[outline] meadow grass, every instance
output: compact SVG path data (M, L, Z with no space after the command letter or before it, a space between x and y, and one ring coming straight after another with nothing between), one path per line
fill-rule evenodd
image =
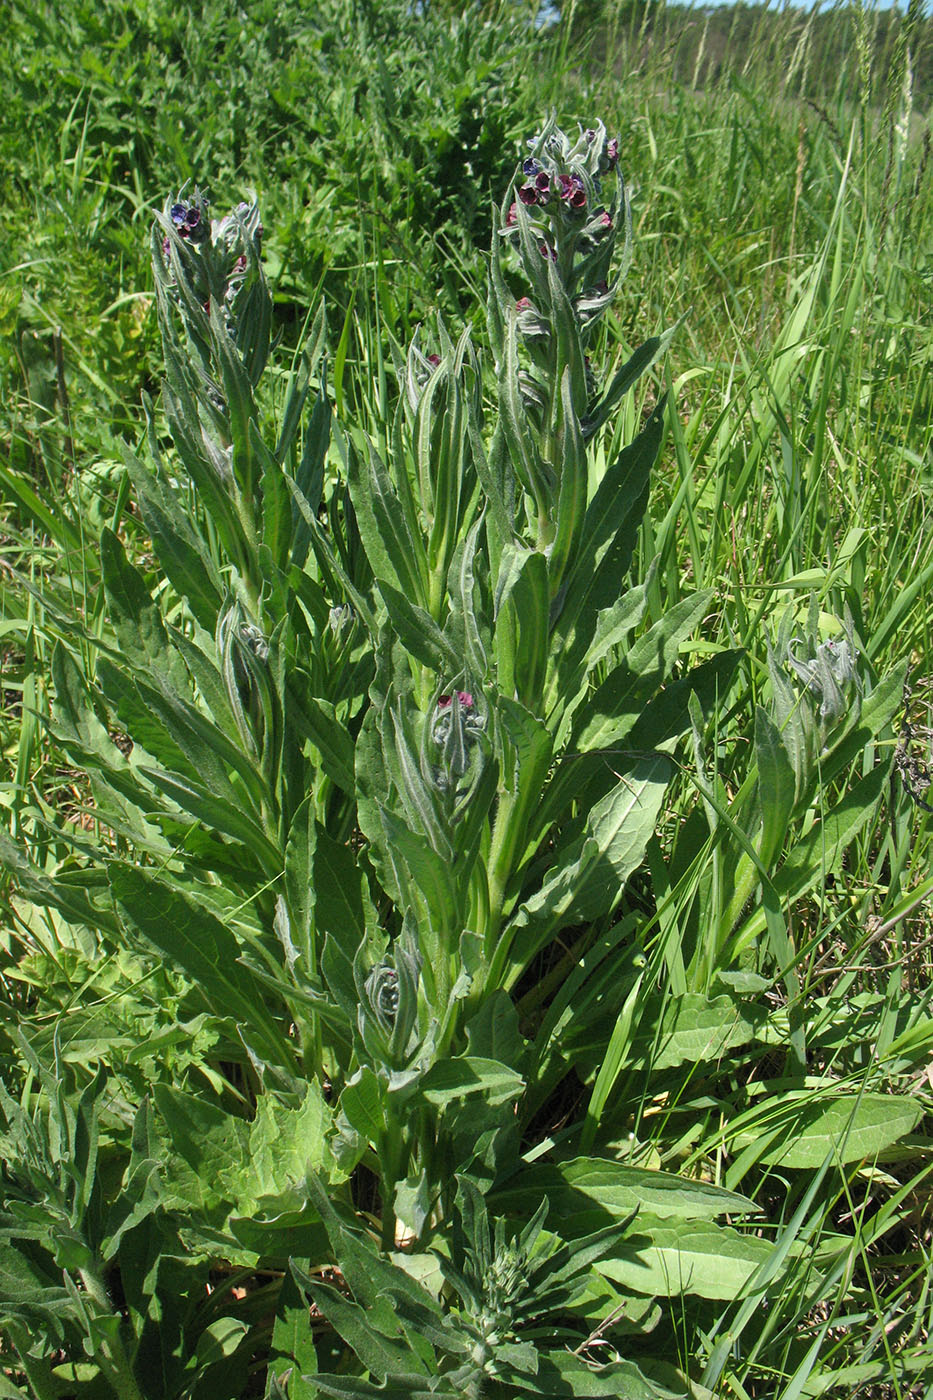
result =
M933 212L924 14L916 4L899 25L862 9L731 16L733 43L713 44L725 21L662 6L572 5L552 30L532 27L530 6L369 3L232 7L215 0L195 19L152 0L133 6L15 6L4 37L3 236L0 258L0 486L4 524L2 802L10 832L42 870L65 870L79 890L95 841L124 841L96 827L89 785L47 724L53 644L79 618L74 647L88 658L113 636L102 584L100 532L112 526L170 610L178 599L159 583L122 454L145 436L142 394L157 394L161 363L146 227L166 196L191 179L226 208L252 188L262 195L266 266L282 350L262 412L277 422L288 387L288 363L322 288L329 304L329 378L336 413L385 448L398 399L391 352L438 312L481 344L491 212L529 135L552 108L565 129L595 113L618 135L633 212L633 268L591 351L606 381L646 337L677 324L668 355L626 400L593 461L590 493L666 391L665 435L632 572L648 582L645 626L659 623L698 589L711 590L709 610L680 651L679 667L742 649L721 705L695 715L645 859L615 913L548 951L513 991L525 1027L547 1027L573 1069L544 1078L529 1156L569 1141L752 1196L772 1252L738 1288L697 1297L669 1286L614 1338L620 1354L675 1362L700 1397L917 1396L931 1394L930 1068L933 1047L930 798L932 655L933 340L928 318ZM770 695L769 645L778 646L782 623L801 639L815 618L822 637L853 635L866 706L906 661L910 690L884 733L826 760L811 801L793 809L762 896L748 850L762 755L754 714ZM18 1018L57 1066L51 1027L64 1011L81 1013L92 1060L108 1055L93 1036L98 974L62 933L60 911L24 917L12 866L3 968L6 1081L26 1102L42 1077L12 1032ZM906 1105L903 1133L861 1154L818 1137L828 1084L860 1101L884 1094ZM111 956L102 996L131 1034L180 989L150 982L152 968ZM578 1030L561 1007L600 1002L599 958L637 924L646 970L629 969L628 1000ZM833 849L826 819L893 754L896 768ZM69 1395L68 1380L20 1354L7 1371L11 1394ZM155 1078L220 1077L207 1047L169 1051ZM703 1040L701 1011L743 994L737 1023L721 1040ZM789 893L785 920L768 907L769 878ZM804 1132L810 1145L798 1158L770 1150ZM239 1394L264 1394L256 1357ZM665 1018L675 1005L698 1015L696 1026ZM262 1332L262 1302L245 1318Z

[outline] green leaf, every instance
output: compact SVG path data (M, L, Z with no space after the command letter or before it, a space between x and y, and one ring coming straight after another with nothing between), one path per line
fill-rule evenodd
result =
M158 789L200 822L239 843L251 854L258 857L264 870L270 874L278 870L281 864L281 854L265 835L260 826L241 811L235 801L225 800L213 791L189 776L182 776L142 766L139 771Z
M451 1100L463 1098L471 1094L482 1093L493 1104L502 1104L518 1097L524 1089L524 1081L514 1070L497 1061L470 1055L437 1061L419 1082L419 1094L431 1104L442 1107Z
M310 1280L304 1285L313 1301L354 1353L364 1369L381 1379L409 1371L419 1360L397 1322L393 1328L393 1335L387 1336L369 1321L372 1312L345 1298L335 1288ZM423 1363L414 1374L423 1378L429 1375L428 1366Z
M492 1207L521 1217L530 1214L535 1204L546 1196L554 1218L560 1221L562 1233L576 1217L591 1217L594 1211L620 1219L630 1216L633 1211L643 1210L660 1219L681 1218L689 1220L713 1219L719 1215L757 1212L757 1207L748 1198L712 1185L667 1173L638 1168L603 1158L579 1157L562 1163L535 1165L523 1169L513 1183L495 1192L490 1201ZM633 1228L638 1231L637 1217Z
M650 1066L652 1073L686 1064L713 1068L728 1050L754 1041L765 1018L765 1012L726 994L711 999L700 993L685 993L677 996L644 995L639 1002L638 1018L628 1046L628 1061ZM578 1036L570 1026L565 1048L576 1064L582 1060L588 1074L594 1064L598 1069L605 1052L605 1040L613 1012L585 1026Z
M589 440L606 420L615 406L624 395L650 367L655 360L665 353L677 328L673 327L660 336L651 337L637 348L630 358L616 373L598 404L583 420L584 439Z
M295 1052L263 1004L256 981L238 961L240 949L234 934L210 912L187 898L184 894L140 868L113 863L109 870L112 893L125 924L187 971L221 1017L232 1016L249 1028L259 1047L263 1048L275 1064L291 1064Z
M524 965L556 930L582 920L597 918L611 909L621 895L625 882L642 861L648 842L654 832L663 797L672 772L671 762L664 754L629 761L618 785L589 812L584 833L570 846L556 852L556 862L535 893L524 902L511 923L516 938L512 961Z
M318 752L323 770L342 791L352 797L355 792L354 762L355 756L353 741L345 727L337 720L334 706L329 702L299 692L296 677L290 677L286 683L286 723L292 725L301 736L312 743Z
M101 531L100 544L102 573L111 618L120 648L131 663L134 671L145 668L159 682L176 692L188 691L189 685L186 668L170 643L159 608L151 596L142 575L128 560L122 545L116 535L106 527Z
M759 777L759 800L761 808L761 832L758 845L758 853L761 863L768 869L783 846L795 800L795 774L777 727L763 708L757 705L755 713L755 752Z
M98 908L83 891L72 887L63 880L49 877L28 859L13 840L4 832L0 830L0 863L13 878L12 892L15 897L21 897L38 906L56 909L70 922L79 927L118 934L118 924L110 908Z
M759 1145L755 1157L767 1165L813 1171L821 1166L828 1155L841 1165L882 1156L888 1148L915 1129L923 1113L922 1104L906 1096L875 1093L853 1094L829 1094L806 1091L771 1097L755 1114L756 1126L742 1128L732 1140L736 1149Z
M278 1297L272 1335L270 1357L270 1371L281 1380L296 1368L301 1372L317 1371L317 1357L307 1304L293 1276L286 1271Z
M367 559L379 584L387 584L415 606L426 608L428 567L422 540L415 538L385 466L375 449L368 444L368 467L360 466L359 454L351 449L348 455L348 478L350 493Z
M604 1259L597 1265L598 1271L614 1282L637 1293L676 1298L684 1294L693 1294L712 1299L733 1300L752 1276L771 1256L774 1246L768 1241L705 1221L674 1219L663 1221L654 1219L645 1212L639 1215L611 1259Z
M577 712L573 727L572 748L581 752L609 747L622 742L631 731L646 701L663 681L678 657L681 644L689 637L708 610L713 596L707 592L687 596L676 604L634 644L621 664L616 667Z
M673 1392L646 1378L634 1362L618 1361L592 1368L571 1353L565 1351L540 1354L537 1375L526 1379L520 1375L513 1376L511 1385L537 1395L570 1398L612 1397L618 1400L686 1400L686 1392Z
M555 629L568 649L574 650L582 638L584 650L593 634L599 612L618 600L620 584L629 569L647 499L649 476L660 446L663 430L663 402L654 412L643 430L608 469L586 511L576 565L572 572Z
M784 863L773 877L773 885L783 903L798 899L837 867L842 854L876 810L887 784L890 765L886 762L878 764L827 811L821 822L814 823L805 836L792 847Z
M344 1088L340 1096L339 1105L351 1127L363 1138L378 1148L387 1129L386 1085L367 1064L358 1070Z
M222 1316L207 1326L198 1339L196 1350L196 1358L199 1368L204 1369L232 1355L250 1331L249 1325L242 1319L229 1316Z

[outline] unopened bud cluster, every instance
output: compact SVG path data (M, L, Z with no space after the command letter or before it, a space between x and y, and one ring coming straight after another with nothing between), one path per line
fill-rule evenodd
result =
M559 264L565 283L574 276L616 229L621 201L618 173L618 138L607 140L604 126L586 128L574 142L559 129L548 130L528 141L533 153L522 164L523 181L518 183L504 220L503 235L519 237L524 223L533 234L538 255Z
M182 277L206 314L210 314L212 299L222 305L227 331L236 339L236 319L233 313L237 296L247 276L251 253L258 261L264 231L256 204L242 203L222 219L212 222L209 216L210 200L196 188L188 198L180 196L164 212L162 222L166 231L162 241L162 255L167 278L176 282ZM188 257L178 248L173 259L173 236L195 256Z

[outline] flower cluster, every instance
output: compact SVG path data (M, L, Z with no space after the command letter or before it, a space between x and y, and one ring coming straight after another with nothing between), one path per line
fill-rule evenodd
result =
M587 239L595 241L606 236L614 226L613 217L602 201L602 180L618 166L618 138L606 141L604 128L584 130L574 144L562 132L554 130L528 140L533 152L522 164L523 182L518 185L505 219L505 230L516 230L519 223L519 205L536 216L536 229L545 235L538 248L541 255L552 260L556 258L561 232L585 222Z
M170 211L170 218L179 236L184 239L189 239L193 242L200 242L209 236L209 227L205 214L209 201L205 198L196 196L196 202L179 201L172 205Z
M459 798L476 781L482 767L486 746L485 737L486 719L478 710L472 693L459 690L449 694L441 694L437 699L430 731L437 758L433 771L434 784L441 791Z

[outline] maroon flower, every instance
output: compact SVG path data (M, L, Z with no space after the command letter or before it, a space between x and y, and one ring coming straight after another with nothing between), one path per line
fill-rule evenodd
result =
M457 691L456 694L462 709L473 709L473 695L469 692L461 691ZM450 708L453 697L450 695L441 695L438 700L437 705L437 709L444 710Z
M527 206L535 205L538 201L538 192L534 185L524 185L518 191L518 196L521 202Z

